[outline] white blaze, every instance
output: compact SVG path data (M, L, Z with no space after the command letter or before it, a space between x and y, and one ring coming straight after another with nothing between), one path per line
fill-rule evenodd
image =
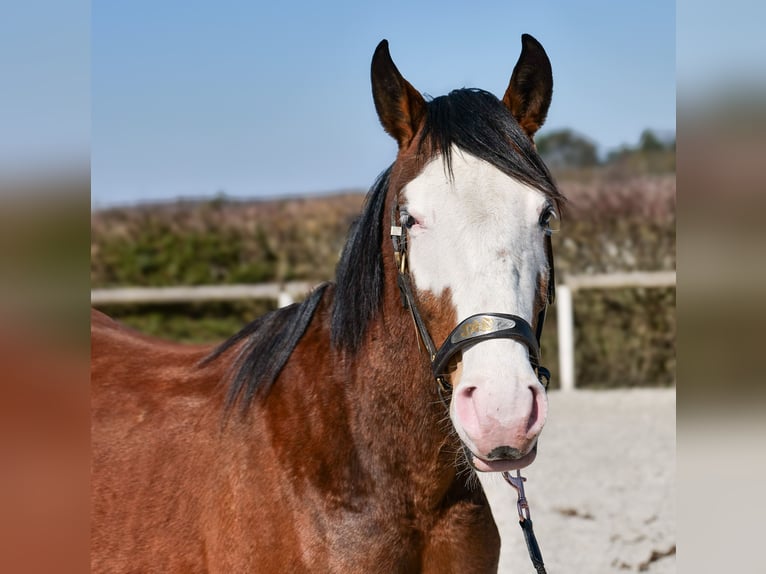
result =
M430 162L419 176L404 187L404 209L419 222L409 232L409 264L415 288L438 295L449 287L458 322L476 313L493 312L516 314L532 324L538 278L548 272L543 231L538 222L547 200L543 193L513 179L485 161L453 148L452 159L453 179L449 177L441 155ZM463 352L461 376L453 396L468 385L478 393L475 408L480 421L474 424L491 430L499 437L483 439L475 436L478 431L456 416L456 401L452 400L451 415L457 431L469 448L485 446L493 441L524 449L531 448L534 442L522 438L533 400L529 387L538 383L530 364L526 347L515 341L500 339L481 343Z

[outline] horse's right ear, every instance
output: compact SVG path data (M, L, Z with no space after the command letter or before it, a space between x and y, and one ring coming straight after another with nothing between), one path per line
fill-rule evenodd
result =
M502 101L511 112L522 128L531 139L545 121L552 95L553 84L551 64L541 44L529 34L522 34L522 52L512 74L510 82Z
M420 93L401 75L391 58L388 47L388 42L384 39L378 45L373 56L371 68L371 78L374 103L380 120L386 132L396 139L400 149L407 147L415 136L425 116L426 110L426 102Z

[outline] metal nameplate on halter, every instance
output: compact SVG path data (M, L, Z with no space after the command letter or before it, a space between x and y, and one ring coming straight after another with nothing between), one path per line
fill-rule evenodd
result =
M474 337L495 332L502 330L515 328L516 324L514 320L503 317L494 317L486 316L478 316L465 322L455 333L453 333L450 339L453 344Z

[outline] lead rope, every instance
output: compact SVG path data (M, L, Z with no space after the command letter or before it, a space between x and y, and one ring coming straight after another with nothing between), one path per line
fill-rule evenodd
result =
M521 476L520 470L516 470L516 476L511 475L508 471L502 473L503 478L516 490L518 495L517 508L519 516L519 523L524 535L527 547L531 561L536 570L537 574L547 574L540 549L534 533L528 502L525 496L523 483L527 479Z

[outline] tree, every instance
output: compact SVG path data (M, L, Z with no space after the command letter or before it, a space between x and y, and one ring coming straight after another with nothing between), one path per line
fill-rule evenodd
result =
M655 152L664 150L665 146L652 130L647 129L642 132L640 138L639 149L643 152Z
M599 163L596 146L590 139L569 129L562 129L542 134L535 139L538 151L548 166L552 169L592 167Z

